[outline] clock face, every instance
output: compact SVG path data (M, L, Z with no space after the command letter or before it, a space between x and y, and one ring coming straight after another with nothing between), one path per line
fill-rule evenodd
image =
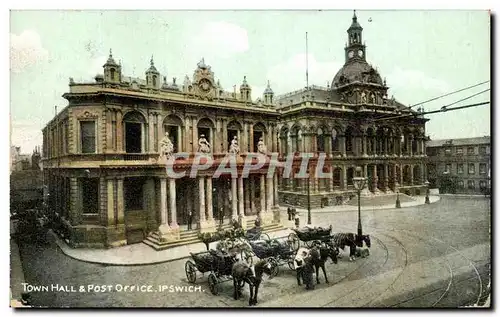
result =
M210 82L206 79L203 79L201 80L199 85L201 89L205 92L208 92L209 91L211 86Z
M353 51L349 51L348 54L349 58L352 58L354 56L354 52Z
M358 52L358 56L361 57L363 57L363 53L364 54L362 50L359 50Z

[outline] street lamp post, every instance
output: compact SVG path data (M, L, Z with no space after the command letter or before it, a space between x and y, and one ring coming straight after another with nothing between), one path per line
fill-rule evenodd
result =
M401 208L401 204L399 196L399 190L397 191L396 204L396 208Z
M426 188L426 193L425 200L425 204L430 204L430 199L429 195L430 195L429 181L427 181L425 182Z
M358 195L358 226L357 231L358 237L362 237L361 211L361 199L360 201L361 192L365 186L366 184L366 178L361 176L362 168L358 166L356 169L356 177L353 177L353 183Z

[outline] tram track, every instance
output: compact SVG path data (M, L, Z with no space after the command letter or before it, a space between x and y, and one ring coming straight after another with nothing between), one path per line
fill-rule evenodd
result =
M343 294L342 296L337 297L333 300L328 302L328 303L321 305L321 307L327 307L333 303L339 300L344 298L359 289L366 285L369 282L367 281L365 282L359 286L352 289L348 292ZM379 242L384 248L386 252L385 258L383 263L375 268L377 269L377 270L385 266L387 263L389 259L389 249L388 249L386 244L380 239L375 236L372 237ZM351 276L356 272L369 263L371 263L369 261L365 261L364 263L339 280L332 284L332 286L338 284Z
M448 295L453 283L454 274L448 258L446 255L447 251L450 249L466 260L475 273L479 283L479 290L476 302L474 303L477 305L479 304L483 291L483 285L482 280L476 265L474 264L472 260L467 257L460 251L457 248L442 240L433 236L426 236L430 239L427 239L419 235L412 234L405 231L398 230L392 229L385 229L377 227L370 227L370 229L374 229L382 232L376 233L389 236L383 232L398 232L411 237L418 239L423 242L437 250L441 253L441 250L437 248L434 244L430 243L429 241L433 240L439 243L448 246L444 253L448 269L450 276L448 283L444 291L441 295L430 307L435 307ZM421 297L422 296L415 296L408 299L391 306L391 307L395 307L399 305ZM367 304L363 307L375 301L374 299ZM400 277L403 271L398 275L398 279ZM390 285L394 285L397 279L396 280ZM382 294L377 297L379 298Z

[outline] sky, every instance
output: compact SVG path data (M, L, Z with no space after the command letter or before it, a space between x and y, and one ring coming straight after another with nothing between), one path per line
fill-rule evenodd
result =
M71 76L76 82L93 80L94 75L100 73L111 48L116 61L121 60L123 75L144 78L152 55L156 67L170 83L175 76L180 84L186 75L191 77L200 59L204 58L225 90L232 91L233 84L239 87L245 75L252 88L252 99L260 98L268 80L277 95L305 87L306 57L305 33L308 32L308 54L309 84L324 86L330 83L345 61L344 48L353 13L352 10L294 11L70 11L20 11L12 10L10 14L10 97L11 145L21 146L21 152L30 153L34 147L42 145L42 129L54 115L54 106L63 109L68 103L61 95L69 91L68 81ZM377 68L389 87L389 94L407 106L466 87L490 80L490 17L487 11L469 10L453 11L357 10L358 22L362 25L367 61ZM475 137L490 134L490 105L431 115L425 129L431 139ZM426 111L434 110L489 88L489 83L423 105ZM456 106L491 100L489 91L455 105Z

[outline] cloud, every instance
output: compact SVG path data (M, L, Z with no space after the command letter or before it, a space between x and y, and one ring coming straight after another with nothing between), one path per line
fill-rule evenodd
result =
M204 25L201 29L202 31L192 39L190 50L199 54L203 54L226 58L236 53L242 53L247 51L249 47L248 35L246 29L234 24L223 21L216 22L210 22Z
M18 35L10 33L10 62L11 72L18 73L29 67L47 59L48 57L48 52L42 45L40 37L37 32L31 30L27 30Z
M31 118L34 120L20 120L11 122L11 145L22 146L21 151L24 153L31 153L35 146L42 146L42 121L35 118Z
M291 57L286 61L280 64L278 64L269 69L267 73L267 77L270 81L271 87L276 94L281 94L304 88L306 85L306 53L301 53ZM338 70L343 66L343 62L337 61L318 61L313 54L308 54L308 63L309 85L317 85L325 87L328 82L331 86L331 82Z

